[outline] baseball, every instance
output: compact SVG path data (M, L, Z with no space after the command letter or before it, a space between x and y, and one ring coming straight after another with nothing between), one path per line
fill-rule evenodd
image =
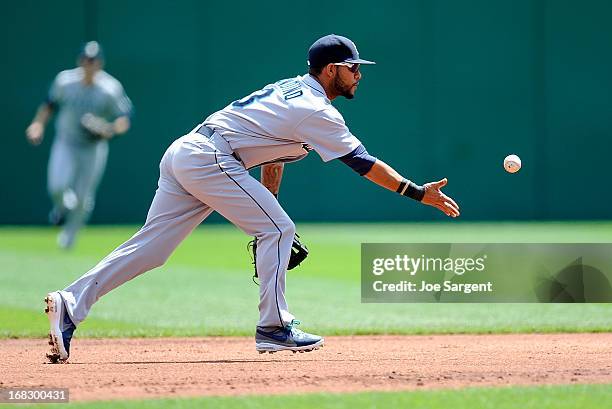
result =
M504 160L504 167L506 171L510 173L514 173L518 172L521 168L521 159L516 155L512 154L507 156Z

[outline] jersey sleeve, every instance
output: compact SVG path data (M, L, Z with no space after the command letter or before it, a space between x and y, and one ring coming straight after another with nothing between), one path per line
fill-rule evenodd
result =
M57 106L61 101L63 88L61 78L62 72L55 77L55 78L51 85L47 94L46 103L52 106Z
M350 131L346 125L342 116L335 108L331 107L318 111L312 114L304 120L296 127L295 134L298 140L302 141L314 149L325 162L341 157L351 152L358 147L361 143Z
M130 116L133 110L133 106L131 101L120 84L116 84L111 94L110 105L110 114L114 117L126 116Z

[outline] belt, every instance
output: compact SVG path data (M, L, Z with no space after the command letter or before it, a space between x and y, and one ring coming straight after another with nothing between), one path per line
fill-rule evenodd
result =
M214 133L215 133L213 129L207 126L203 125L198 128L196 132L210 139L211 139ZM238 154L232 151L231 155L237 160L241 162L242 162ZM225 142L228 146L229 148L229 143ZM218 133L217 135L222 138Z
M199 128L196 132L205 136L209 138L213 135L214 131L210 127L203 125L199 127Z

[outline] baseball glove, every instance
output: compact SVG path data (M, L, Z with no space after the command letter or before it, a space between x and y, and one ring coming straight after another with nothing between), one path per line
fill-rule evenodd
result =
M108 139L113 136L113 125L104 119L91 113L85 113L81 118L81 125L89 132L91 139L97 140L102 139Z
M287 269L290 270L296 267L302 263L307 257L309 253L308 248L301 242L298 234L296 233L293 240L290 257ZM247 249L252 253L253 257L254 273L253 280L258 277L256 262L257 248L257 244L258 240L256 237L247 244Z

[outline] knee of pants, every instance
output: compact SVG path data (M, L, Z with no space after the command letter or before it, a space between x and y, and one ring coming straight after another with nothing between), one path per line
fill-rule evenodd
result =
M295 225L293 221L287 217L276 221L276 224L281 233L283 237L291 237L291 239L293 239L296 229Z
M149 266L148 264L149 269L151 269L159 267L164 265L168 259L170 255L171 254L164 254L163 252L159 252L154 255L149 257L148 262Z
M92 212L94 208L95 204L95 198L91 195L87 195L83 197L83 198L80 202L80 204L83 210L88 213Z
M274 224L271 228L261 232L255 235L260 239L264 239L268 237L278 237L279 232L284 239L289 239L290 237L292 241L295 234L296 229L295 225L292 220L288 218L284 218L279 220L275 220Z
M296 231L296 227L294 223L290 219L286 219L288 220L281 226L280 227L283 235L287 235L293 239L294 236Z
M47 190L50 196L60 196L66 191L71 188L71 183L69 178L65 177L60 178L56 177L48 177L47 182Z

